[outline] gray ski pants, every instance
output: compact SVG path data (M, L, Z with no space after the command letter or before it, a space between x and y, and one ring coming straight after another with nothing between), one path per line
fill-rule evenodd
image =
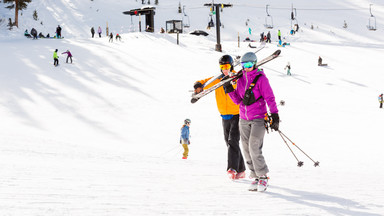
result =
M262 154L263 141L265 133L264 119L260 119L248 120L240 119L239 123L240 129L241 140L243 149L244 156L248 167L251 171L250 177L259 177L267 174L269 171L264 158Z

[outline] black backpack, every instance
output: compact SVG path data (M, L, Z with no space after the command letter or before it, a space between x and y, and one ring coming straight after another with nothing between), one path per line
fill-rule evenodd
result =
M243 100L242 99L243 104L247 106L252 104L256 102L257 101L263 97L261 96L258 98L256 100L253 91L251 90L255 87L256 83L258 80L262 75L263 74L260 74L256 76L253 81L250 85L248 89L246 91Z

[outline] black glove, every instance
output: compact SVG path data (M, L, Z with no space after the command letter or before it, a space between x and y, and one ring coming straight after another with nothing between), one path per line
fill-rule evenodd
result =
M203 91L203 86L204 88L203 84L199 83L201 82L196 82L194 85L194 90L195 88L194 93L196 94L201 93L199 92Z
M235 89L234 89L232 84L230 83L232 82L228 82L223 85L223 86L225 93L229 93L235 91Z
M196 82L194 85L194 89L200 88L204 87L202 86L204 85L199 82Z
M272 120L272 124L270 125L271 129L275 130L276 131L280 130L279 129L279 115L276 113L272 113L271 116Z

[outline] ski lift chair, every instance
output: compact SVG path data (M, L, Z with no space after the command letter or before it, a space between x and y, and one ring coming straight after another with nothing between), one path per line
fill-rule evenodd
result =
M272 16L270 16L269 12L268 14L268 9L269 5L266 5L266 9L267 17L265 19L265 25L264 23L265 28L269 29L273 29L273 20Z
M183 19L184 28L189 28L190 26L190 20L188 15L184 15L182 21Z
M211 28L215 26L213 21L212 16L210 16L210 20L208 24L208 27Z
M269 29L273 29L274 25L273 27L273 21L272 16L267 16L265 19L265 25L264 23L265 28Z
M183 11L184 15L182 19L183 20L184 28L189 28L190 26L190 21L189 17L185 12L185 4L183 7Z
M376 18L373 16L371 16L368 21L368 25L367 28L371 31L376 31Z
M376 19L374 15L372 14L371 9L372 4L370 4L370 14L371 16L369 17L368 24L367 28L372 31L376 31Z

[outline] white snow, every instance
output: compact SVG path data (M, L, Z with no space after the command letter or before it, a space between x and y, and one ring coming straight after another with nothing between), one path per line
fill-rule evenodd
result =
M202 5L210 1L181 1L190 19L191 28L180 34L180 45L176 44L176 34L158 34L166 20L182 19L183 14L177 14L178 0L159 0L155 15L155 33L138 32L138 17L125 16L121 12L142 7L141 1L125 0L104 1L42 0L32 2L19 18L20 28L8 31L6 25L8 17L14 18L14 12L3 8L4 4L0 4L0 52L0 215L8 216L101 215L370 215L384 215L383 130L384 110L379 108L378 95L384 92L382 62L384 47L384 2L377 0L304 1L231 1L233 8L224 8L222 14L222 53L215 51L216 29L205 29L209 19L209 9ZM319 168L294 146L290 146L304 166L297 168L297 162L277 132L266 134L263 152L270 170L270 186L265 193L247 191L252 179L230 181L226 175L226 150L221 123L213 93L194 104L189 103L194 81L219 74L218 60L222 54L241 55L251 50L246 42L238 44L237 37L259 40L259 33L269 31L263 27L266 15L265 4L270 4L269 13L273 16L272 43L257 54L259 60L277 50L277 32L279 28L290 45L282 49L281 57L263 66L273 88L277 102L284 100L286 106L279 106L280 129L315 161L321 162ZM192 120L190 154L188 160L181 160L182 148L179 143L180 129L186 117ZM26 39L22 33L34 27L40 32L53 34L57 25L62 26L64 39ZM300 31L294 36L287 35L291 26L290 15L292 4L296 10ZM122 41L110 43L104 33L107 21L110 31L122 34ZM377 31L368 31L369 3L376 18ZM91 26L103 28L103 38L90 38ZM60 67L54 67L52 56L55 49L59 49ZM205 30L211 35L207 37L189 35L195 29ZM73 54L73 64L66 64L64 53L68 48ZM330 67L317 67L317 59L319 55ZM292 64L291 77L287 76L284 68L288 61ZM32 15L35 9L40 19L34 22ZM348 24L348 29L342 28L345 19ZM252 36L248 32L248 27L252 27ZM248 18L250 26L244 26Z

